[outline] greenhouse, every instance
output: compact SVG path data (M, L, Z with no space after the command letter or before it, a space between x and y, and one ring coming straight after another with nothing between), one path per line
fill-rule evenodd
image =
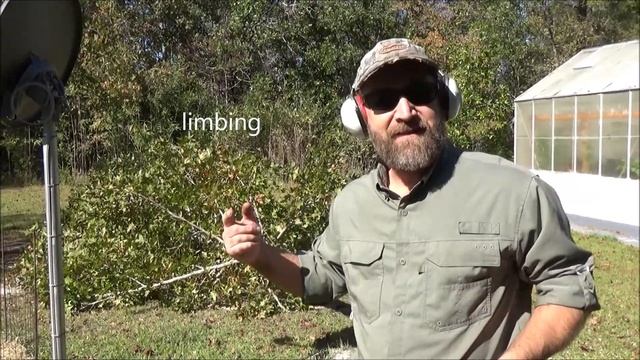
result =
M538 174L556 189L564 207L573 222L585 221L603 229L620 232L637 239L640 213L639 190L640 161L639 154L639 42L636 40L594 48L584 49L515 99L514 157L516 164L525 167Z

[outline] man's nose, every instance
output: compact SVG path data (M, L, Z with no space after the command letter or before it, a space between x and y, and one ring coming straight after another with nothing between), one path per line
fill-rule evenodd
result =
M395 110L394 117L396 121L404 121L402 122L410 121L414 116L414 106L406 97L401 97L397 105Z

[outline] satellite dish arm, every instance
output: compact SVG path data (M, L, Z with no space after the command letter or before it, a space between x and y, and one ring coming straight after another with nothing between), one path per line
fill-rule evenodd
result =
M1 114L13 120L30 125L40 121L45 122L49 120L57 121L59 116L53 116L61 114L65 98L64 86L49 63L32 54L29 60L29 64L27 68L21 76L14 90L9 98L9 114ZM23 119L18 117L19 109L17 104L22 104L24 95L26 95L35 101L39 105L41 110L31 118Z

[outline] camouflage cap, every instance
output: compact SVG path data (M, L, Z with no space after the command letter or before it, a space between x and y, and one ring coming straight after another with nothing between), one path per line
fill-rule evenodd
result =
M391 64L401 60L414 60L419 62L423 62L427 65L438 68L437 64L428 58L423 48L413 43L409 40L405 38L393 38L380 41L368 52L363 57L360 63L355 80L352 86L352 93L358 91L364 82L385 65Z

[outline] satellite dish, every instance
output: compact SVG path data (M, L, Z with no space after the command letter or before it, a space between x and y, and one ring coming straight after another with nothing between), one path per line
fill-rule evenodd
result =
M0 119L5 118L11 123L33 125L40 122L43 127L43 150L46 225L48 249L48 258L52 359L66 359L65 343L63 254L58 185L59 181L57 153L56 124L61 115L65 99L64 84L68 79L78 54L81 40L82 26L81 10L78 0L31 0L1 0L0 9Z
M77 0L52 1L48 0L2 0L0 7L0 94L2 98L0 104L0 117L32 123L37 120L41 107L37 102L21 93L16 94L13 110L11 104L12 93L22 82L33 81L28 77L36 75L33 71L27 74L27 69L37 67L32 64L40 59L47 63L49 67L64 84L68 80L79 52L82 30L81 8ZM34 96L43 97L34 89L30 89ZM41 65L37 70L44 70Z

